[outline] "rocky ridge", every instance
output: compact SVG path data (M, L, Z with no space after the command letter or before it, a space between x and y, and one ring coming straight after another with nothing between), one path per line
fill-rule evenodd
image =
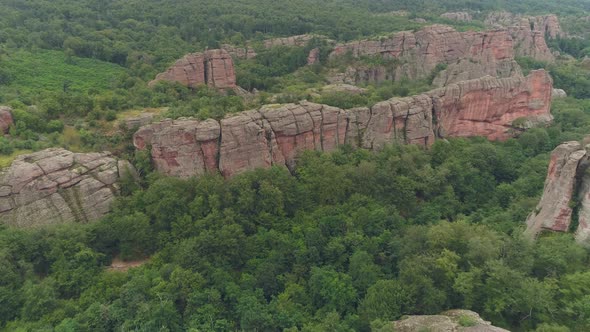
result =
M160 81L169 81L178 82L189 87L194 88L200 85L207 85L214 88L221 89L237 89L234 65L232 58L226 50L220 49L210 50L201 53L191 53L178 60L169 68L164 72L157 75L149 84L151 87Z
M473 19L471 14L467 12L448 12L440 15L441 18L462 22L471 22Z
M544 231L551 231L566 232L570 230L575 231L576 241L589 246L590 232L590 175L587 170L590 165L590 144L585 147L580 143L573 141L561 144L552 152L544 188L543 194L536 208L527 219L527 228L525 233L533 237ZM573 220L574 210L577 210L577 220ZM576 230L572 229L577 222ZM577 206L571 203L577 201Z
M397 321L391 323L393 331L400 332L421 332L423 331L438 332L509 332L510 331L494 326L489 322L484 320L475 312L468 310L459 310L457 309L444 312L438 315L417 315L407 316ZM462 326L466 323L461 324L461 319L467 320L470 326Z
M119 191L118 181L128 172L135 173L132 165L126 161L119 160L107 152L97 153L75 153L59 148L52 148L30 154L18 156L9 168L0 171L0 224L23 227L72 222L87 222L97 220L111 210L110 206Z
M248 111L229 116L219 121L211 119L204 121L192 119L165 120L141 128L134 134L134 145L139 149L151 148L151 156L157 170L168 175L187 177L218 171L226 177L259 167L268 167L275 165L294 167L296 155L303 150L334 151L339 145L347 144L368 149L378 149L389 143L396 142L429 146L437 138L464 136L484 136L490 139L507 139L520 129L512 122L545 123L551 120L550 109L552 80L544 70L538 70L525 77L516 77L501 79L489 77L457 83L416 96L392 99L378 103L369 108L342 109L303 101L297 104L267 105L257 110Z
M356 58L368 56L376 56L394 61L395 65L390 67L382 66L350 67L338 83L356 84L360 82L409 79L419 79L427 77L432 74L438 64L445 64L447 68L441 71L435 80L435 84L439 86L485 76L506 77L521 75L520 68L514 59L514 44L513 39L507 30L503 29L481 32L470 31L466 32L459 32L451 27L443 25L432 25L415 32L407 31L396 33L389 37L376 40L363 40L337 45L329 57L334 58L349 53Z

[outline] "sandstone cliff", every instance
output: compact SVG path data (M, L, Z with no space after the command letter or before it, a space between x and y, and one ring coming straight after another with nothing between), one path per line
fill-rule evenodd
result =
M397 33L389 37L378 40L363 40L337 45L329 57L333 58L349 53L354 57L359 58L365 56L379 56L385 59L393 59L398 64L393 67L378 66L349 68L341 83L353 84L365 81L390 79L399 80L403 78L416 79L428 77L439 64L447 64L447 69L443 71L434 82L440 86L450 83L482 77L488 75L498 77L507 77L521 75L520 68L514 59L514 46L512 37L507 30L498 30L483 32L459 32L449 26L439 25L432 25L415 32L406 31Z
M571 230L575 232L576 241L589 246L590 232L590 175L587 170L590 165L590 146L583 147L580 142L567 142L560 145L552 152L542 197L535 210L528 216L526 233L530 236L535 236L543 230L565 232ZM577 220L572 220L574 215L574 209L577 209ZM577 228L572 230L572 222L577 222ZM572 201L577 201L579 205L573 206Z
M544 70L534 71L526 78L520 77L501 79L489 77L455 84L413 97L395 98L381 102L369 108L342 109L308 102L282 105L266 105L259 109L228 116L220 121L213 120L199 121L192 119L166 120L140 128L134 135L134 145L139 149L151 148L151 155L157 170L168 175L186 177L220 171L225 177L259 167L278 165L293 168L298 153L305 150L333 151L340 145L344 144L371 149L378 149L389 143L395 142L430 146L437 137L474 136L484 136L490 139L505 139L512 136L516 129L512 122L517 119L527 119L534 123L551 121L551 116L549 112L552 87L551 79Z
M233 62L229 53L226 50L218 49L216 50L209 50L202 53L195 53L187 54L164 72L157 75L155 79L148 84L152 86L159 81L175 81L189 87L194 88L200 85L207 85L219 89L237 89L235 72Z
M110 206L119 190L117 183L124 173L129 171L133 172L133 167L126 161L118 160L108 153L73 153L63 149L55 148L17 157L10 167L0 172L0 224L15 226L26 227L71 222L88 222L98 219L110 211Z
M4 106L0 106L0 134L4 134L8 133L10 126L13 125L12 109L10 107Z

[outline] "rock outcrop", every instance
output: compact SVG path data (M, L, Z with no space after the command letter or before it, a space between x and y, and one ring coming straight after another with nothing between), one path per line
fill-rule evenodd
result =
M538 16L526 16L503 11L505 12L493 12L488 15L485 20L486 25L491 28L507 28L524 24L528 25L530 30L538 31L549 38L553 39L566 36L561 28L558 17L553 14Z
M546 43L546 38L553 39L566 36L562 30L557 16L552 14L543 16L526 16L505 12L494 12L489 14L484 23L493 28L507 28L514 40L516 46L515 53L518 56L522 56L531 57L541 61L554 61L554 57Z
M441 25L432 25L415 32L407 31L397 33L389 37L378 40L362 40L336 46L329 57L333 58L349 53L354 57L376 56L392 60L393 66L373 66L349 68L345 75L342 83L356 84L365 81L388 79L399 80L403 78L418 79L430 76L440 63L447 66L436 80L440 85L482 77L486 75L497 77L506 77L521 75L520 68L514 59L514 46L512 36L505 30L498 30L483 32L459 32L449 26Z
M189 87L194 88L200 85L207 85L214 88L221 89L237 89L235 72L233 62L231 56L226 50L220 49L210 50L201 53L195 53L187 54L164 72L157 75L155 79L148 84L152 86L159 81L171 81L178 82Z
M471 22L473 19L470 13L466 12L446 12L448 13L444 13L439 17L455 21L464 22Z
M13 125L12 109L10 107L4 106L0 106L0 134L4 134L8 133L9 130L11 125Z
M534 236L543 231L556 231L560 232L575 231L575 239L583 245L590 246L590 175L589 171L590 161L590 144L584 147L581 143L573 141L561 144L552 152L542 197L535 210L528 216L526 234ZM577 200L577 205L572 204ZM577 220L572 219L577 215ZM577 213L573 214L575 209Z
M489 322L484 320L475 312L467 310L450 310L437 315L419 315L407 316L400 320L391 323L393 331L400 332L419 332L423 331L442 332L465 332L469 331L476 332L510 332L507 330L494 326Z
M576 142L567 142L559 146L552 152L542 198L535 211L530 214L527 220L527 234L536 235L542 230L563 231L567 231L570 225L573 210L569 203L575 195L575 191L578 167L586 155L586 152L580 143Z
M13 226L26 227L71 222L87 222L97 220L111 210L110 206L119 190L117 182L126 172L134 172L133 167L128 162L117 159L107 152L99 153L75 153L59 148L54 148L19 156L15 159L10 167L0 172L0 224Z
M266 105L259 109L228 116L220 121L212 120L200 121L192 119L166 120L143 127L134 135L134 145L139 149L151 148L151 155L157 170L168 175L186 177L219 171L226 177L251 169L276 165L292 168L298 153L304 150L332 151L343 144L370 149L378 149L389 143L399 143L431 145L437 137L472 136L484 136L490 139L505 139L512 136L517 129L512 122L518 119L527 119L533 122L545 122L551 119L549 111L552 86L551 79L544 70L534 71L526 78L520 77L501 79L489 77L455 84L412 97L394 98L376 104L369 108L342 109L308 102L282 105Z

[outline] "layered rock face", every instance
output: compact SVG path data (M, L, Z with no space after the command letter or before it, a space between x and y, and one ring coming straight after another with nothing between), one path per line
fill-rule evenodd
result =
M10 107L4 106L0 106L0 134L4 134L8 133L10 126L13 125L12 109Z
M219 171L226 177L256 168L277 165L294 168L296 155L303 150L331 151L344 144L370 149L378 149L389 143L418 144L428 146L438 137L469 136L485 136L491 139L506 139L514 133L512 122L516 119L526 118L533 122L550 121L549 107L552 87L551 79L545 71L534 71L526 78L518 77L507 79L487 78L463 82L416 96L403 98L394 98L376 104L370 108L356 108L347 110L308 102L282 105L267 105L258 110L249 111L226 117L220 121L213 120L199 121L192 119L168 120L142 127L134 136L134 145L139 149L151 148L151 155L157 170L168 175L186 177Z
M119 190L117 182L126 172L134 172L132 165L125 161L118 160L109 153L74 153L63 149L53 148L30 154L18 156L10 167L0 172L0 223L13 226L26 227L71 222L87 222L99 219L110 211L110 206Z
M407 316L403 319L391 323L392 330L399 332L416 332L427 331L450 332L465 332L469 331L476 332L508 332L510 331L491 325L491 323L484 320L475 312L467 310L450 310L437 315L419 315ZM467 316L474 325L466 327L460 324L460 319Z
M576 240L585 245L590 245L590 175L587 170L590 165L590 144L585 147L580 143L575 141L561 144L552 152L542 197L535 210L528 216L526 233L531 236L535 236L543 230L565 232L571 229L574 207L571 203L574 199L579 203L576 207L578 220L575 235Z
M219 89L233 89L237 87L234 67L232 59L229 53L226 50L219 49L215 50L209 50L203 53L197 53L187 54L164 72L157 75L155 79L148 84L152 86L159 81L171 81L178 82L189 87L194 88L200 85L207 85Z
M552 118L550 111L552 88L552 81L549 75L543 70L532 71L526 78L517 77L498 79L487 77L478 80L464 81L430 92L433 98L441 136L454 137L483 136L493 140L503 140L513 136L515 128L514 123L516 119L524 123L528 122L534 125L551 122Z
M353 57L374 56L379 56L385 59L395 59L398 64L393 68L382 67L378 69L379 73L368 73L362 68L352 68L354 72L346 74L345 83L355 84L367 78L377 80L390 78L396 80L403 78L418 79L429 76L439 63L449 66L438 79L439 85L477 78L487 75L498 77L507 77L521 74L519 66L514 60L514 49L513 40L507 30L499 30L484 32L459 32L450 27L442 25L434 25L423 28L417 32L399 32L388 38L379 40L362 40L336 46L330 57L335 57L350 53ZM371 67L367 68L374 71L376 67Z

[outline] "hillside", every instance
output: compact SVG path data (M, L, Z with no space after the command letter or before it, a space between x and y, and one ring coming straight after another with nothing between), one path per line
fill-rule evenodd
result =
M590 176L590 3L584 0L545 1L463 0L422 1L350 0L317 1L223 0L132 1L116 0L9 0L0 2L0 149L0 331L399 331L470 330L558 332L590 330L590 236Z

